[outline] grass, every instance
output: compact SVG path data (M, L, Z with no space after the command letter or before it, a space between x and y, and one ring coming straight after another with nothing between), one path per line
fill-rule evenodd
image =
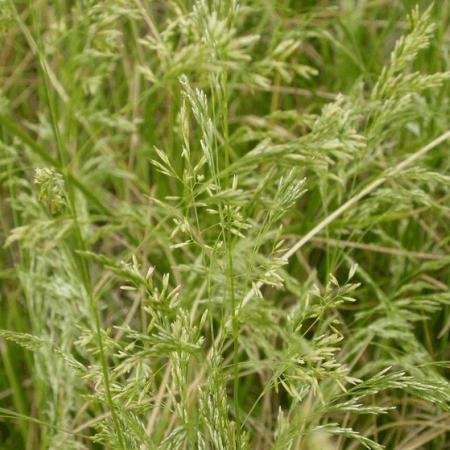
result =
M144 1L140 0L0 1L0 100L0 310L0 450L151 449L247 449L302 450L361 449L450 449L450 352L449 127L449 7L448 2L292 0Z

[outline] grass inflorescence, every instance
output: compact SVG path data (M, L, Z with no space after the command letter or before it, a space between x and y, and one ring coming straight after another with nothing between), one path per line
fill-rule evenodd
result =
M450 319L449 68L448 2L296 0L93 0L27 1L0 0L0 209L2 242L0 276L0 449L222 450L449 449L450 424L449 343Z

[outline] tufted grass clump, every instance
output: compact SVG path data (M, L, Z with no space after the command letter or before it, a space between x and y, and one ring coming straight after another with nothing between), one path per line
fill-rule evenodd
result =
M449 61L448 2L296 0L94 0L26 1L0 0L0 238L0 450L268 450L447 449L450 441L450 290Z

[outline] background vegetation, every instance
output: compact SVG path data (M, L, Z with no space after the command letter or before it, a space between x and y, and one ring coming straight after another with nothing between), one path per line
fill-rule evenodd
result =
M0 260L0 449L68 449L293 449L449 449L450 443L449 331L450 327L449 258L449 1L415 3L408 0L76 0L0 0L0 98Z

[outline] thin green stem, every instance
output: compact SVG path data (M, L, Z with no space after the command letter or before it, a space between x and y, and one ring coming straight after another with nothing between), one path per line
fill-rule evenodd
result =
M37 34L36 46L39 60L39 65L41 73L46 97L48 104L52 128L56 143L59 165L61 167L67 190L70 210L74 224L74 229L77 248L81 251L86 251L86 247L79 223L74 189L72 180L67 170L68 162L68 156L59 128L55 109L51 93L47 68L47 63L42 48L42 43L33 5L31 0L29 0L29 9L31 13L34 27ZM99 353L103 376L103 381L105 390L106 400L109 406L120 449L125 450L126 448L122 430L111 393L108 363L106 357L102 334L102 327L96 299L93 294L88 265L87 260L75 252L75 257L89 302L95 325L96 334L99 347Z

